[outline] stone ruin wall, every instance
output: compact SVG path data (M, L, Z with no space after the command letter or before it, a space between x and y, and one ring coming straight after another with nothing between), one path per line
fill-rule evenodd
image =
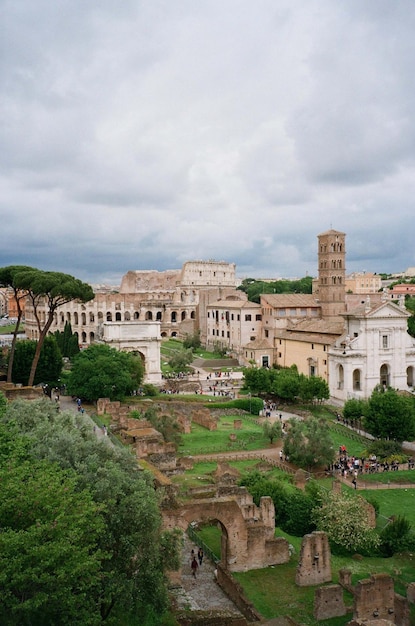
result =
M302 541L299 564L297 568L295 581L298 586L307 586L320 584L332 581L331 564L331 554L327 534L324 532L316 531L304 536Z

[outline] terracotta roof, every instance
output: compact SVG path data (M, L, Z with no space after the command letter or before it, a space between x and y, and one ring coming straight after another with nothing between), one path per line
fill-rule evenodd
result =
M265 339L257 339L255 340L250 342L244 345L243 348L255 349L258 350L258 349L265 350L273 349L273 347L270 342Z
M260 309L262 305L250 301L240 300L219 300L208 305L207 308L217 308L230 309L255 308Z
M297 332L304 332L326 334L341 335L344 330L344 321L341 317L335 320L321 319L302 319L296 323L292 323L285 329Z
M321 307L320 303L313 294L261 294L261 299L274 308L285 308L290 307L294 308Z

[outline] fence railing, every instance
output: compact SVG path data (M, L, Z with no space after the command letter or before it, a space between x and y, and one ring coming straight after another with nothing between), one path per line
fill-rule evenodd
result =
M204 555L216 564L220 561L220 557L214 554L207 544L201 539L199 534L197 533L197 529L190 524L187 530L187 533L191 541L192 541L204 550Z

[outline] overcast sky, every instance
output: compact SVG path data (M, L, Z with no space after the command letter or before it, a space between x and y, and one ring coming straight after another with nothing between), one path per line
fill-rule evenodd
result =
M317 274L317 235L330 228L346 232L347 271L398 272L415 265L415 3L408 0L98 0L1 0L1 38L0 265L23 264L70 273L84 281L117 284L127 270L180 268L185 260L223 260L236 263L239 277L291 277Z

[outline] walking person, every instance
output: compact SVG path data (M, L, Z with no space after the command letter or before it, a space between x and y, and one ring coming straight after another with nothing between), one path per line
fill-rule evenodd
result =
M201 566L203 561L204 553L202 548L200 547L199 546L198 554L199 566Z
M199 566L195 556L193 556L193 559L191 563L191 568L193 577L196 578L197 576L197 571Z

